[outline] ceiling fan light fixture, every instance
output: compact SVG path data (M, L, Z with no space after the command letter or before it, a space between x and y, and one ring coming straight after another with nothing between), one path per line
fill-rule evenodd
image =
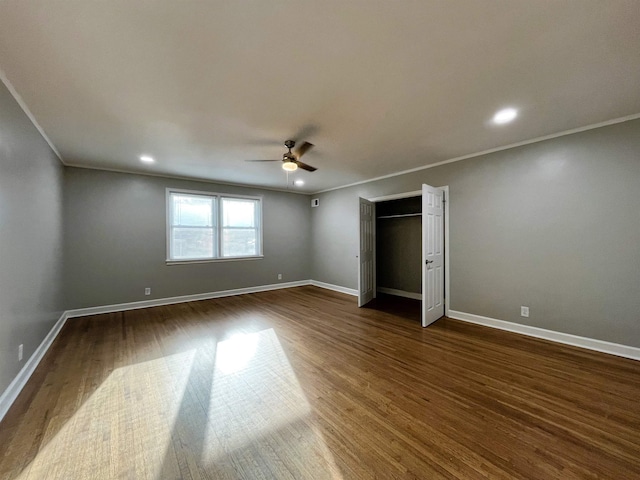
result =
M282 164L282 168L286 171L292 172L296 170L297 170L298 166L297 164L291 161L287 161Z

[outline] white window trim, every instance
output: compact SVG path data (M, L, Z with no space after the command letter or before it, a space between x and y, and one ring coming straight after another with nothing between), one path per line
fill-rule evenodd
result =
M223 262L250 260L259 260L264 258L263 251L263 196L240 195L216 192L182 189L167 187L165 190L165 209L166 253L165 265L176 265ZM171 219L170 216L170 199L171 193L198 195L213 197L217 197L217 204L218 214L221 212L222 198L233 198L259 201L259 212L257 218L257 228L259 235L259 254L251 256L230 257L202 258L180 260L178 259L171 259L170 252ZM222 234L223 232L222 221L219 217L217 220L217 231L218 251L222 252Z

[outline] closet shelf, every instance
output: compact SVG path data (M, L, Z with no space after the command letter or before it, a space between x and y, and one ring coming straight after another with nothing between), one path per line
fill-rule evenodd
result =
M387 215L376 217L379 219L396 218L407 217L422 216L422 213L413 213L411 214L407 214L391 215Z

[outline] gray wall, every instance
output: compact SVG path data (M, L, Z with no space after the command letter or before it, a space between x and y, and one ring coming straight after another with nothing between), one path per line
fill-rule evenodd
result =
M67 304L71 308L81 308L271 284L310 279L310 202L308 196L296 194L208 183L67 167L65 171L65 281ZM165 191L167 187L204 191L263 196L263 245L264 259L179 265L166 265L166 224ZM144 287L151 287L152 296L144 296ZM283 280L277 280L277 273L283 273Z
M5 390L61 315L63 309L62 286L62 164L7 90L0 81L0 250L1 258L0 279L0 394ZM18 344L24 344L24 360L18 363Z
M422 183L450 187L450 238L451 278L450 307L455 310L577 335L640 347L640 119L532 144L412 173L320 194L320 207L311 209L313 238L312 279L357 289L358 197L368 198L419 190ZM529 319L518 316L521 304L532 308Z

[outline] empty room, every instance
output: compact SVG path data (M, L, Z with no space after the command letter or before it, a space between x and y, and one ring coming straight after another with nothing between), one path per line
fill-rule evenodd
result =
M0 480L148 479L640 479L640 5L637 0L335 1L155 1L5 0L0 7Z

